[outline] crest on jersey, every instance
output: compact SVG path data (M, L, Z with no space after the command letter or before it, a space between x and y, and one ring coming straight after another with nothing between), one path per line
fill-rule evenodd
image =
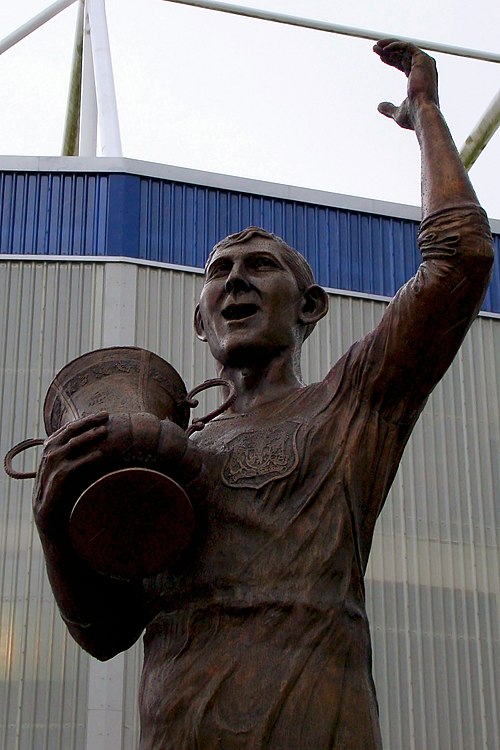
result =
M273 426L242 432L228 441L225 446L229 453L222 472L222 479L225 484L232 487L242 487L259 489L269 482L288 476L298 465L297 432L302 422L286 421Z

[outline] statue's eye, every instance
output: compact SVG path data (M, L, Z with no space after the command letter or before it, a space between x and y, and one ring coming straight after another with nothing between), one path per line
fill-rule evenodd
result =
M271 258L267 256L258 256L253 259L253 263L252 265L256 268L273 268L277 267L276 262Z
M229 273L230 269L230 264L226 262L222 261L221 262L212 264L208 270L207 277L209 280L215 278L225 276Z

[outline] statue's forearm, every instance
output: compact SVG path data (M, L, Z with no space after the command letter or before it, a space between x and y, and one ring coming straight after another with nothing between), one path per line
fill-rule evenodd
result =
M434 212L447 208L473 204L478 204L478 200L461 160L446 123L439 109L434 103L426 102L414 106L413 117L414 126L421 150L421 174L422 206L423 218Z
M147 623L147 616L142 582L134 583L116 580L102 576L90 570L75 554L68 543L63 541L56 545L42 538L48 576L62 617L76 641L86 650L98 658L106 659L127 648L136 640Z
M378 109L384 115L392 119L402 128L415 130L421 149L422 202L423 218L445 209L474 204L478 205L477 198L462 163L446 123L439 109L438 82L435 61L412 43L391 39L377 41L374 50L384 63L402 71L407 77L407 96L399 107L389 102L380 102Z

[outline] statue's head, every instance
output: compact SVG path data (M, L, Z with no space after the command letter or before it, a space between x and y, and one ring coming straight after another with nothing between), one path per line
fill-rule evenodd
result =
M324 290L315 283L312 270L303 256L277 236L257 227L249 227L241 232L228 236L214 247L206 263L204 285L195 314L195 327L199 338L208 342L213 355L221 363L248 361L253 356L266 357L290 349L295 359L303 342L312 331L317 321L328 311L328 299Z
M254 238L263 238L275 244L284 260L294 275L299 289L304 290L315 283L314 275L312 269L304 256L295 249L288 245L282 238L259 227L251 226L237 233L231 234L216 244L210 254L205 265L205 275L212 259L217 252L231 246L247 242Z

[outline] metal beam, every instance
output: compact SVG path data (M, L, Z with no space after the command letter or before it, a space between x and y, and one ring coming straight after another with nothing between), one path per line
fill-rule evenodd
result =
M424 49L429 51L492 62L500 63L500 54L432 42L427 40L417 39L386 32L363 29L335 24L329 22L294 16L273 11L251 8L223 2L216 0L164 0L169 2L259 19L326 32L377 41L386 38L395 38L411 42Z
M82 70L84 23L84 0L79 0L79 6L77 18L71 75L68 96L64 135L63 140L63 156L77 156L79 153L79 140L81 108Z
M79 155L82 157L95 157L97 150L98 114L95 77L90 32L90 26L87 9L85 6L84 23L83 54L81 88L81 104L80 123L79 146Z
M0 54L6 51L20 41L78 0L57 0L57 1L34 17L34 18L20 27L2 40L0 42Z
M479 122L466 140L460 152L460 156L464 165L467 170L471 168L489 141L500 126L500 90L491 103Z
M122 156L122 149L118 113L106 15L104 0L86 0L87 11L90 29L90 35L97 101L102 156L118 157Z

